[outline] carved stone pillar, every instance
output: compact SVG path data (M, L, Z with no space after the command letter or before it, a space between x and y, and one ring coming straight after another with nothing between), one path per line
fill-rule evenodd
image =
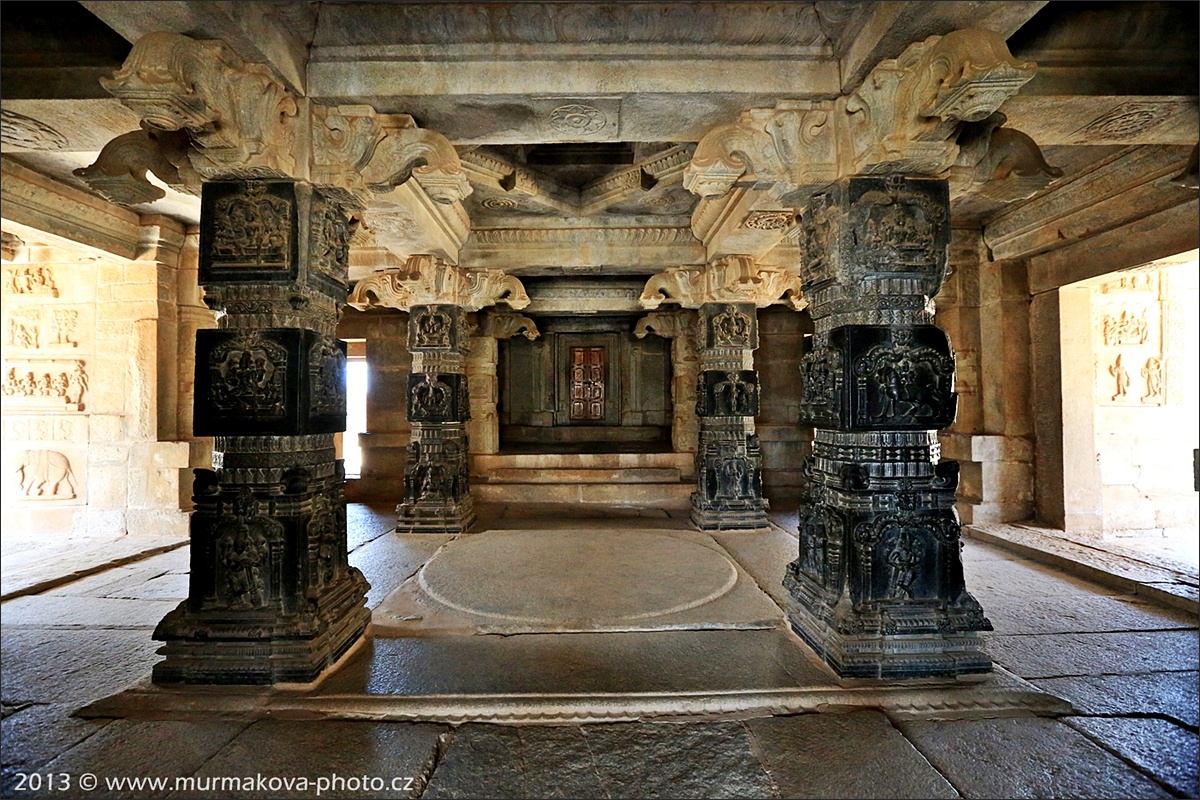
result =
M370 621L363 599L368 586L361 573L347 564L344 472L334 453L333 434L345 427L345 346L333 336L339 309L347 294L347 219L340 206L306 184L285 180L207 182L202 195L200 278L209 305L222 313L216 330L197 330L194 428L197 436L214 436L213 470L196 470L189 595L154 631L166 659L153 668L156 683L263 683L312 681L354 644Z
M651 332L671 340L672 383L671 388L672 412L672 444L674 452L695 455L698 449L699 422L694 401L695 389L699 375L699 360L697 352L697 320L695 312L688 310L674 311L653 311L637 323L634 333L637 338L643 338Z
M478 335L471 337L466 369L471 388L470 397L470 415L468 425L471 453L486 455L499 453L499 428L497 410L498 388L497 368L500 339L508 339L519 333L531 341L539 337L540 332L532 319L514 312L489 310L480 313L481 321Z
M753 417L758 413L759 393L757 374L753 367L753 351L758 345L756 306L752 303L708 303L700 307L699 375L696 387L696 412L701 420L696 460L697 488L693 494L691 520L701 530L750 529L766 527L768 502L762 496L761 455Z
M465 310L457 305L415 305L409 310L408 347L413 356L413 369L408 382L407 410L412 432L405 467L403 500L397 507L397 533L462 533L468 530L475 517L468 479L469 467L467 422L471 415L465 357L471 330Z
M932 298L944 280L950 231L948 187L945 180L891 176L845 178L815 197L802 218L803 286L815 324L812 350L803 359L802 423L815 426L809 494L799 513L799 558L789 566L784 581L794 599L788 610L792 626L842 675L860 677L919 677L984 672L992 668L977 631L992 629L980 606L965 588L960 555L960 529L954 506L959 464L940 460L937 429L948 426L955 416L954 363L947 336L932 324Z

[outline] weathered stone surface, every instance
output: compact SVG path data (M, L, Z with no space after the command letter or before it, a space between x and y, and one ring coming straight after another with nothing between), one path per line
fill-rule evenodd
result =
M29 706L3 720L2 731L4 746L5 794L10 796L7 774L11 769L31 770L44 764L109 724L110 720L84 720L72 717L74 705L51 704Z
M11 629L6 625L1 638L3 669L0 674L4 702L85 703L119 691L148 674L158 645L150 639L149 632L140 630L113 630L95 631Z
M960 795L893 726L882 713L875 711L858 711L851 713L827 713L748 720L745 724L750 730L766 767L781 796L791 798L902 798L907 797L956 798Z
M722 691L755 688L780 688L831 682L831 676L808 650L782 630L763 631L680 631L563 636L543 635L375 639L371 646L374 654L347 666L323 683L323 691L389 694L592 692Z
M1200 740L1195 732L1189 731L1170 721L1156 719L1077 717L1067 717L1064 721L1123 758L1129 760L1182 796L1195 797L1198 791L1197 768L1200 751Z
M1072 595L1125 594L1129 592L1108 587L1074 576L1056 568L1026 561L1008 560L989 560L986 564L980 563L963 568L973 589L985 595L1008 594L1014 596L1032 597Z
M1039 679L1034 681L1037 686L1068 701L1082 713L1098 715L1166 715L1194 729L1200 721L1200 700L1198 694L1198 672L1190 671L1124 675L1084 676Z
M374 505L359 503L347 504L348 547L352 551L394 529L394 506L384 504Z
M385 783L383 791L351 792L330 792L344 796L368 796L382 798L417 797L432 766L439 736L447 730L441 726L416 724L348 721L324 721L319 725L301 721L262 720L245 729L214 756L196 774L198 778L258 774L283 777L307 777L311 782L334 775L379 778ZM231 792L230 797L276 797L279 793L244 792Z
M99 793L111 797L145 798L148 791L116 791L106 787L105 779L137 776L162 777L173 782L175 778L192 775L246 727L246 722L140 721L117 720L44 766L44 771L67 772L75 776L90 772L98 778Z
M453 539L454 535L398 535L391 532L394 522L394 510L388 518L388 535L379 537L353 551L349 557L350 564L359 568L372 586L367 595L367 607L374 608L398 586L415 573L442 546Z
M1089 740L1077 731L1059 721L1041 718L1010 718L947 722L902 722L899 729L933 765L966 797L1035 797L1052 798L1091 797L1155 798L1172 796L1143 774Z
M8 601L4 607L4 623L6 627L65 628L153 628L163 616L176 606L175 602L86 597L72 597L30 596Z
M1197 631L1145 631L1126 633L1088 633L1020 636L1010 635L996 635L989 638L988 650L998 663L1027 679L1063 676L1177 671L1194 669L1198 659Z
M718 797L769 797L775 794L770 778L757 759L745 727L735 722L698 724L630 724L561 728L503 728L468 724L458 730L425 795L429 797Z
M1006 592L991 591L977 593L986 604L996 632L1002 634L1045 634L1056 633L1113 632L1143 630L1194 629L1197 623L1195 617L1181 610L1165 608L1131 596L1090 596L1065 593L1061 595L1021 596Z

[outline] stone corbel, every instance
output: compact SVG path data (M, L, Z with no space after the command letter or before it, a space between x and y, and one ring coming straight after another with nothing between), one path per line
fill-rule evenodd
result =
M298 113L297 99L262 65L245 63L220 40L198 40L178 34L157 31L137 40L122 67L109 79L100 80L104 88L140 115L146 128L162 131L187 131L195 148L189 154L195 170L205 179L292 176L296 173L295 121Z
M686 338L695 332L696 316L689 311L653 311L637 321L634 331L635 338L643 339L651 333L666 339Z
M979 194L996 201L1007 202L1027 198L1046 187L1053 180L1063 176L1063 171L1048 164L1032 138L1018 130L1002 127L1006 119L1004 113L997 112L981 122L967 125L959 138L960 153L956 165L950 169L949 179L951 199L967 194Z
M638 304L647 309L656 309L665 302L677 303L685 308L697 308L708 303L752 303L759 308L786 301L795 311L805 307L799 272L773 266L760 266L751 258L742 254L718 258L706 267L678 267L670 268L649 278Z
M187 157L188 141L185 133L176 131L139 130L120 135L106 144L93 164L73 171L74 175L107 200L121 206L130 206L153 202L164 197L166 193L147 179L147 172L152 173L161 181L177 191L198 195L200 191L200 176L193 170Z
M1035 75L1035 63L1016 61L999 35L987 30L968 29L930 38L909 46L899 58L879 62L857 91L840 100L847 150L840 159L843 174L894 172L930 175L941 174L952 166L958 156L957 133L963 123L984 121Z
M502 302L518 311L531 302L519 280L499 270L468 271L429 255L416 255L409 258L404 268L377 272L357 282L347 301L350 306L363 310L373 307L385 307L407 310L416 305L456 305L470 312Z
M445 137L433 131L418 128L410 116L402 114L380 115L378 119L384 135L362 171L365 184L373 188L379 187L386 191L388 187L403 183L411 177L438 203L451 204L461 201L473 191L456 151Z
M346 204L361 208L369 205L371 193L363 176L363 170L371 160L383 135L375 110L367 105L347 106L313 106L311 113L312 161L311 181L337 196Z
M540 333L535 322L529 317L509 311L493 311L486 314L482 330L482 335L496 339L508 339L519 334L532 341L539 337Z

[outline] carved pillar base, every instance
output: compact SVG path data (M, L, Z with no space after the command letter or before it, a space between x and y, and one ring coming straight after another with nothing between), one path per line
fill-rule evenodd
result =
M359 570L348 565L341 463L334 467L332 435L286 437L217 437L214 443L223 465L220 471L196 470L191 557L191 584L188 598L160 622L153 636L167 644L158 652L167 658L154 667L153 680L159 683L214 684L271 684L281 682L310 682L333 663L361 637L371 617L363 602L369 586Z
M696 461L697 487L691 498L693 523L702 530L740 530L766 527L768 503L762 495L762 465L758 439L754 431L754 418L759 408L758 374L753 370L753 350L758 343L755 305L748 304L705 304L700 308L701 340L695 410L701 421Z
M954 360L946 334L932 324L932 298L944 280L949 229L948 194L944 181L890 177L845 179L815 198L803 220L805 294L810 298L815 330L811 349L801 361L804 381L800 420L814 426L813 451L805 468L810 486L799 516L799 557L787 567L784 583L793 598L787 610L793 628L842 676L879 678L914 678L986 672L992 668L978 632L992 627L965 586L960 555L960 525L954 508L959 463L941 460L936 430L950 425L955 418Z

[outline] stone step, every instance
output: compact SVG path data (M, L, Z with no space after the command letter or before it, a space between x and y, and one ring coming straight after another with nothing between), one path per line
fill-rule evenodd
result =
M576 453L472 455L473 472L482 474L501 469L548 469L559 468L584 469L672 468L690 473L694 456L690 453Z
M473 473L471 477L472 485L483 483L540 484L564 484L577 483L598 484L603 483L626 484L655 483L677 483L684 479L678 468L656 468L636 467L611 469L603 468L512 468L504 467L491 469L483 473Z
M652 506L658 508L683 510L689 507L694 484L678 482L665 483L473 483L470 489L477 502L516 503L558 503L630 506Z

